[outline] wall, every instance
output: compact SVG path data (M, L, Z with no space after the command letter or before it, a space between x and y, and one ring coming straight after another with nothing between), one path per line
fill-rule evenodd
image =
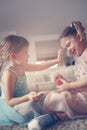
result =
M53 35L45 35L41 36L33 37L29 40L30 42L30 46L29 53L30 57L29 61L32 62L32 63L37 61L38 60L49 60L50 59L58 57L57 56L57 52L59 48L60 50L60 46L58 44L58 40L57 42L58 36L57 34Z
M10 30L12 31L8 31L2 32L0 34L0 41L2 41L4 37L11 34L12 36L12 34L16 35L16 31L14 30Z

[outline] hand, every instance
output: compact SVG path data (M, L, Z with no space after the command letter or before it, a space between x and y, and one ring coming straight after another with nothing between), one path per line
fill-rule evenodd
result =
M57 86L57 91L60 92L65 91L69 91L71 89L70 86L69 82L63 79L61 79L62 83L62 85Z
M37 94L39 100L45 93L46 92L39 92Z
M58 58L58 62L59 64L62 60L63 53L63 49L59 49L61 50L58 50L57 54L58 52L57 60Z
M61 77L63 80L64 78L61 74L57 73L54 75L54 81L56 82L57 79L60 79L61 81Z
M40 92L38 93L34 92L30 92L28 95L29 99L34 101L38 101L43 95L45 93Z

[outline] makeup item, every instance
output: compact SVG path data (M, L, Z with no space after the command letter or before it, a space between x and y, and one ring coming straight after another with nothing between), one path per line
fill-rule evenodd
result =
M57 85L61 85L63 82L58 78L57 80L56 78L56 83Z

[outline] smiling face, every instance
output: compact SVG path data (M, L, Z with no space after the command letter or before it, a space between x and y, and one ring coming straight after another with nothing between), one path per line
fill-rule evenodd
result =
M60 43L62 48L66 49L66 50L70 55L77 56L77 57L81 56L84 50L84 44L80 41L80 37L78 36L67 36L65 37L61 39L60 38Z

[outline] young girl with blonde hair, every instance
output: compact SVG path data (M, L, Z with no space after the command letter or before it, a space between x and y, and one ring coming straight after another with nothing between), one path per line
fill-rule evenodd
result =
M28 60L29 56L28 54L29 50L29 42L23 37L15 35L10 35L6 37L3 40L0 44L0 60L2 68L6 61L6 64L3 70L1 77L0 87L1 87L0 107L0 125L10 125L26 123L30 121L32 119L41 115L41 105L39 102L44 93L40 92L38 93L34 92L30 92L27 85L25 71L33 71L42 70L47 68L51 66L60 62L61 58L61 51L57 54L59 54L57 58L53 60L51 60L41 64L28 64ZM56 116L55 115L51 113L51 115L51 116L55 123L56 120ZM43 116L45 117L50 116L50 114L47 114ZM49 125L46 121L45 124L45 125ZM43 119L43 117L40 118ZM50 118L49 119L50 121Z

